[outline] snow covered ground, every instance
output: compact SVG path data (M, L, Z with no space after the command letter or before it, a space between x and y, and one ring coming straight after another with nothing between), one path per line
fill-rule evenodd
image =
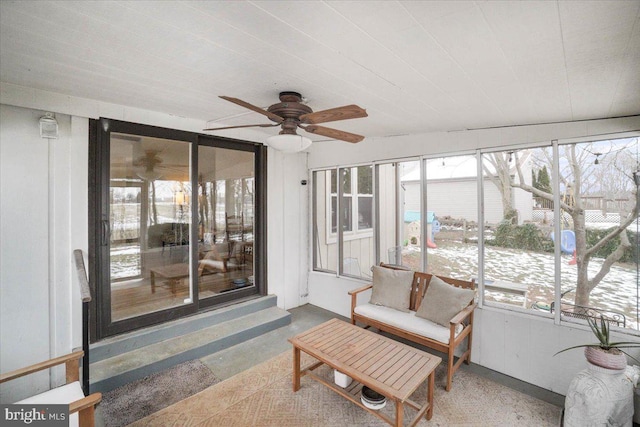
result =
M485 246L485 279L506 281L529 285L528 307L535 301L550 303L554 300L554 281L555 271L553 254L526 251ZM637 329L638 278L635 264L618 264L613 266L603 280L591 293L590 305L598 308L618 310L626 314L628 327ZM437 273L465 279L478 276L478 246L449 241L439 241L438 248L429 250L429 264ZM576 286L577 276L577 269L575 265L569 265L572 256L563 256L561 263L561 288L563 292ZM512 295L491 292L491 300L522 305L522 299ZM588 276L593 277L602 265L602 259L591 259ZM574 294L568 292L563 301L573 302Z

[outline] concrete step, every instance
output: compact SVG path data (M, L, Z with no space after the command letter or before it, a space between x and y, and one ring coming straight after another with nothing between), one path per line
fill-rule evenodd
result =
M143 329L112 337L90 345L90 364L109 358L174 337L192 332L272 307L276 307L277 299L276 295L271 295L252 299L217 309L182 318L171 322L153 326Z
M186 361L203 357L256 337L268 332L287 325L291 323L291 317L288 312L276 307L269 307L262 310L238 317L207 327L145 346L92 363L90 368L91 374L91 381L90 388L91 392L99 391L104 393L125 384L166 369Z

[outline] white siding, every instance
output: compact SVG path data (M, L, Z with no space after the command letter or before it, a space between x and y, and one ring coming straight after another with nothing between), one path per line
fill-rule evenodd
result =
M478 221L477 206L477 181L473 179L455 179L457 180L428 181L427 186L427 210L435 213L436 217L449 216L453 218L464 218L470 221ZM503 217L501 196L496 186L489 180L485 180L484 186L485 198L485 222L496 223L501 221ZM415 182L405 183L407 193L419 191L419 183Z

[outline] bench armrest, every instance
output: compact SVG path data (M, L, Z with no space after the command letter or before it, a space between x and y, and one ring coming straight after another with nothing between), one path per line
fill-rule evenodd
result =
M371 284L367 284L369 285L366 285L348 292L349 295L351 295L351 310L350 317L351 315L352 324L355 324L354 311L357 304L357 298L359 293L363 292L372 288L374 286Z
M353 296L357 294L358 293L360 293L372 288L374 286L371 284L369 284L362 287L349 291L348 294Z
M67 378L67 382L77 381L79 361L84 355L83 351L79 350L69 354L52 359L19 369L0 375L0 383L1 383L18 378L65 363L66 364ZM76 379L74 378L74 371Z
M454 328L459 324L463 322L472 313L476 307L476 303L472 303L457 314L450 320L450 326Z
M102 399L102 394L98 392L89 395L82 399L73 402L69 404L69 412L71 413L78 412L87 408L93 407L99 403Z

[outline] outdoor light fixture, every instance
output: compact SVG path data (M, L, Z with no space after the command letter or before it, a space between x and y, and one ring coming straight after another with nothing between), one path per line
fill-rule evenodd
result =
M600 157L601 153L594 153L594 154L596 157L594 163L596 165L600 164L599 163L599 155Z
M640 170L638 170L631 173L633 174L633 178L636 186L640 186Z
M43 138L52 139L58 139L58 123L54 116L54 113L48 112L43 116L39 119L40 136Z
M310 146L312 142L309 138L305 137L295 134L280 134L278 135L271 136L266 139L267 145L277 150L290 153L297 152L304 150Z

